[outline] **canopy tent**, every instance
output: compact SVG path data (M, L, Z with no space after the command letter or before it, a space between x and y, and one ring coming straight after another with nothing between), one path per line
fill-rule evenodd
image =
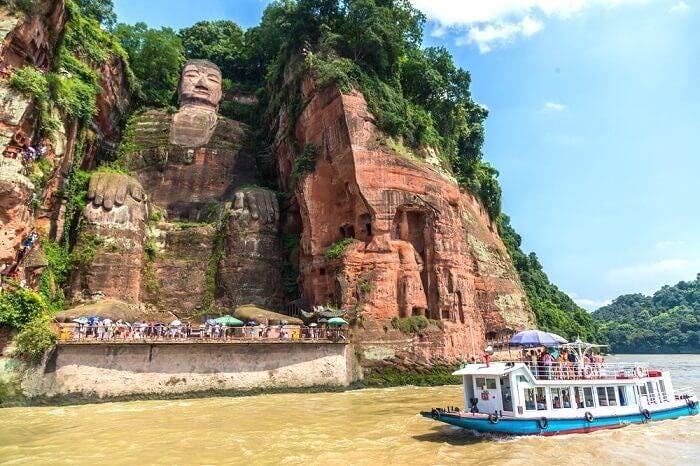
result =
M560 346L568 341L558 335L538 330L525 330L514 335L509 342L509 346L521 346L525 347L544 346Z
M334 317L330 319L326 322L330 325L339 326L348 325L348 322L343 319L339 317Z
M243 326L244 324L243 322L238 319L234 317L229 315L225 315L214 320L217 324L221 324L227 326Z

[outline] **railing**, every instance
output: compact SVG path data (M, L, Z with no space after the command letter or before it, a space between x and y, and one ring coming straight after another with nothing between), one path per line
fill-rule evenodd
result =
M686 387L674 390L674 398L678 400L683 399L687 399L695 397L695 395L694 390L690 387Z
M610 363L594 363L582 364L575 362L555 362L551 364L538 363L534 365L526 362L525 363L536 379L541 380L609 380L639 378L653 376L660 376L660 371L653 371L648 369L648 364Z
M103 343L126 342L215 342L238 341L333 341L337 342L348 341L347 331L343 329L331 328L303 327L292 327L286 326L282 329L275 327L229 327L214 331L203 330L198 327L186 330L164 327L137 329L120 326L113 326L111 332L108 327L84 326L80 332L77 326L67 325L60 325L58 331L59 341L68 342Z

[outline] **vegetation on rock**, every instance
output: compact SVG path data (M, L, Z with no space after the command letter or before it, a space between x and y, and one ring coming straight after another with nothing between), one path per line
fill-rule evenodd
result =
M170 28L164 27L158 30L150 28L143 21L134 25L118 24L113 32L128 55L130 64L138 83L140 100L143 104L158 106L167 106L172 104L185 59L184 50L181 38Z
M622 295L606 306L602 307L593 313L594 318L601 324L601 334L610 345L611 352L628 353L700 353L700 273L694 281L682 281L673 286L665 286L650 296L639 294Z
M343 256L345 252L347 246L357 241L353 238L345 238L327 248L326 252L325 257L327 261L332 261L339 258Z
M38 363L47 350L53 347L57 339L56 333L49 328L48 318L38 318L26 325L15 337L13 341L16 349L14 353L32 363Z

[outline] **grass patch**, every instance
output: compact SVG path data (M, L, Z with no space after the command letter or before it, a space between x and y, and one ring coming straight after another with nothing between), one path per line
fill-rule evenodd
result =
M392 318L391 323L394 328L402 332L407 334L420 333L428 327L429 323L428 319L422 316L413 316L404 318L396 317Z
M383 365L379 367L373 367L366 370L362 384L368 387L386 387L410 385L423 386L433 386L458 384L461 379L451 374L458 368L455 366L441 365L437 365L427 368L420 366L409 368L402 366Z

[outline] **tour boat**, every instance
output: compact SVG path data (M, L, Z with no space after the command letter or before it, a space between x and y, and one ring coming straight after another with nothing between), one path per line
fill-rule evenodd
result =
M577 362L571 364L533 365L526 362L488 362L484 364L468 364L452 374L462 377L466 410L462 411L458 407L435 408L428 412L420 412L423 416L452 425L483 432L517 435L553 435L591 432L596 430L620 428L633 423L641 423L698 414L698 399L691 388L674 389L669 371L651 369L647 364L608 363L584 364ZM582 361L585 350L597 345L578 342L569 345L578 350L577 361Z

